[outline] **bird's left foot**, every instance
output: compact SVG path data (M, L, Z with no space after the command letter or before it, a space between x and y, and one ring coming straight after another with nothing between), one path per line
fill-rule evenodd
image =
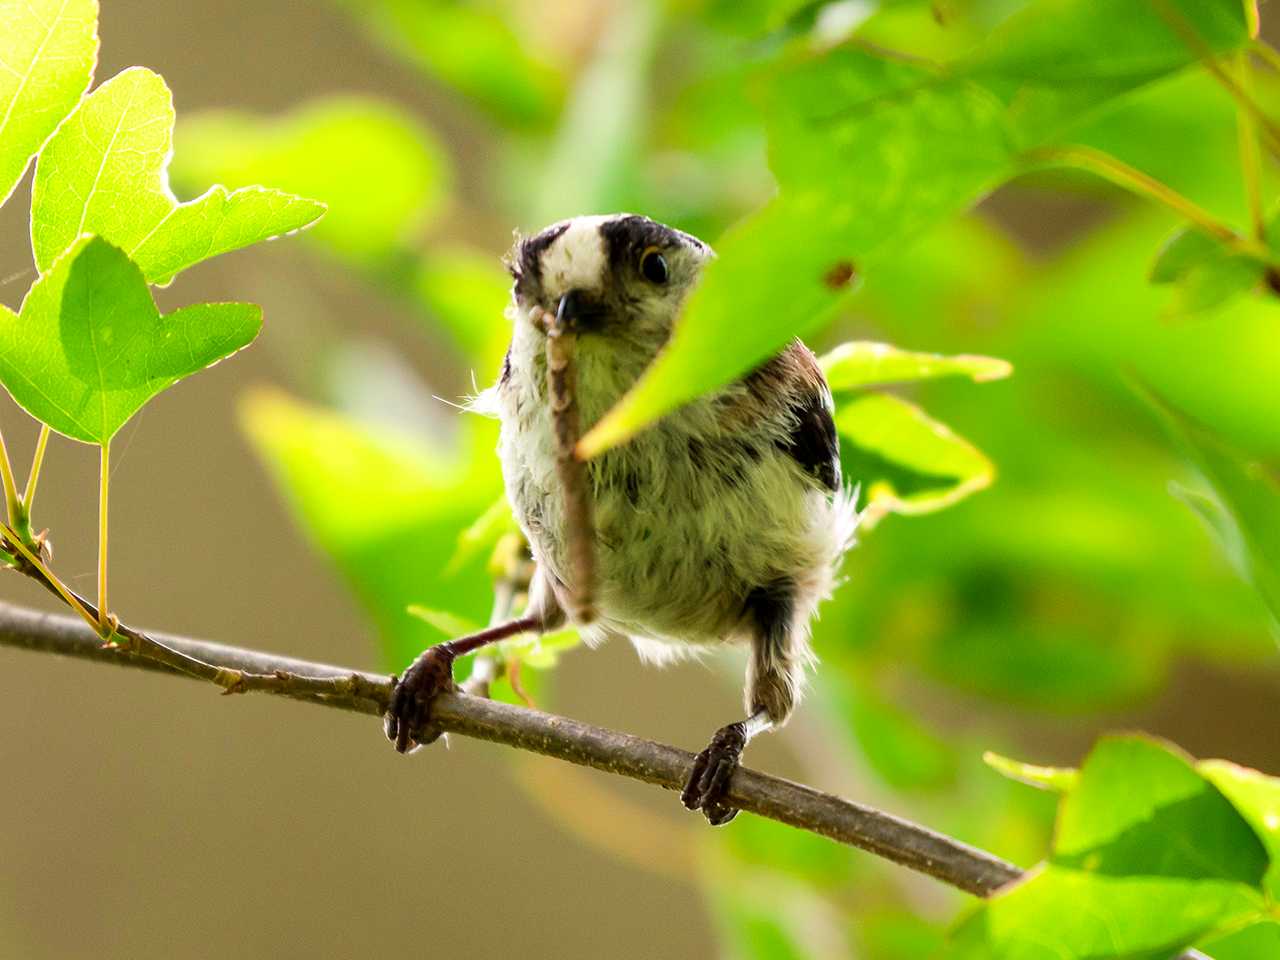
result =
M454 688L452 670L455 656L445 643L425 650L405 672L404 676L397 681L384 720L384 732L399 753L408 753L437 739L440 734L438 730L433 730L429 722L431 706L437 696Z
M745 726L741 721L724 726L714 734L709 745L696 756L689 778L681 795L682 802L689 810L701 810L709 823L716 826L727 823L737 815L738 809L728 804L725 798L730 778L738 766L747 741Z

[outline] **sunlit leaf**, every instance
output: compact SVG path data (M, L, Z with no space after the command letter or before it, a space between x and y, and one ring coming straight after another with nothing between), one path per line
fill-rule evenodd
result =
M25 171L29 160L73 108L90 83L98 49L97 24L98 0L0 0L0 115L0 206L6 201Z
M1042 766L1019 761L988 751L983 755L983 762L1004 776L1039 788L1061 793L1069 792L1077 785L1080 772L1072 768L1052 767Z
M259 186L229 193L219 186L187 204L177 204L168 186L167 173L174 119L171 94L160 75L136 66L117 75L90 94L46 145L38 160L32 195L32 243L37 265L42 272L84 232L94 233L123 250L141 269L149 282L162 283L204 259L304 227L324 214L324 204Z
M15 400L32 415L68 437L90 443L106 443L147 401L179 380L243 348L255 338L261 326L261 309L249 303L195 304L161 317L141 271L123 252L100 238L84 237L75 243L28 292L19 315L0 314L0 380Z
M862 485L865 496L874 513L922 514L948 506L991 484L995 474L993 464L976 448L911 403L891 394L867 393L845 400L837 406L836 424L841 440L841 457L847 478Z
M414 256L419 235L443 210L448 200L451 177L448 157L429 130L408 113L388 102L351 96L337 96L312 101L276 118L223 110L186 116L178 126L174 178L187 191L213 179L236 187L263 182L325 200L329 213L306 237L359 266L395 267L395 260Z
M973 913L957 932L962 956L998 960L1039 956L1046 944L1054 944L1054 956L1069 960L1170 956L1213 931L1258 915L1264 904L1258 889L1267 866L1267 851L1238 811L1179 753L1160 743L1139 736L1105 737L1083 763L1077 782L1062 801L1053 857Z
M948 356L903 350L890 344L866 341L855 341L842 344L820 357L820 362L829 385L834 393L875 385L882 385L953 376L967 377L978 383L1000 379L1012 374L1012 366L1006 361L996 358L963 354Z
M650 421L750 368L788 341L822 323L859 273L873 269L875 257L929 225L960 210L996 182L1010 160L999 104L981 89L966 83L932 83L933 75L914 66L880 59L856 48L842 47L821 56L797 57L772 80L771 164L782 186L780 197L733 229L717 243L718 259L710 264L667 348L628 396L585 436L580 449L590 455L622 441Z

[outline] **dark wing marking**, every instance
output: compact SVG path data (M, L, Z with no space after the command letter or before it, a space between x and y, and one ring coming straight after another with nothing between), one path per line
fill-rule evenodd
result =
M819 481L832 494L840 490L841 474L838 438L829 402L824 391L807 395L800 404L792 408L796 423L782 449L796 461L805 472Z

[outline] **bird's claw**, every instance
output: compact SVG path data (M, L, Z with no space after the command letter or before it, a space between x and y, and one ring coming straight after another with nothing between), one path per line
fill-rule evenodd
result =
M420 655L396 683L384 720L384 732L399 753L409 753L438 739L442 732L430 724L431 706L437 696L454 688L452 673L454 656L442 645L430 648Z
M731 776L738 766L747 741L744 725L739 722L724 726L714 734L709 745L697 755L681 797L683 803L689 810L701 810L709 823L715 826L727 823L737 815L738 809L727 803L725 797Z

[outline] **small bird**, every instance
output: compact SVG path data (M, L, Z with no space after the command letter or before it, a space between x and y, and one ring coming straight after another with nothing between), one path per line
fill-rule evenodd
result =
M809 643L810 622L832 586L857 524L856 495L843 487L832 397L815 357L798 339L784 349L741 379L677 410L628 442L587 463L587 488L594 520L594 620L577 626L589 646L614 637L629 639L643 659L663 664L702 648L737 642L750 647L745 693L746 718L720 728L697 756L681 800L718 826L738 812L725 799L727 785L749 739L788 720L802 693L807 671L815 662ZM384 723L387 735L402 753L434 738L428 725L431 700L451 685L454 658L511 635L560 629L571 617L575 583L547 384L546 329L540 318L551 315L576 335L576 397L582 424L595 423L636 382L664 345L713 250L695 237L639 215L617 214L564 220L517 242L506 261L514 282L508 315L515 327L499 379L474 405L501 418L499 449L506 493L536 563L527 608L521 618L425 650L398 682Z

